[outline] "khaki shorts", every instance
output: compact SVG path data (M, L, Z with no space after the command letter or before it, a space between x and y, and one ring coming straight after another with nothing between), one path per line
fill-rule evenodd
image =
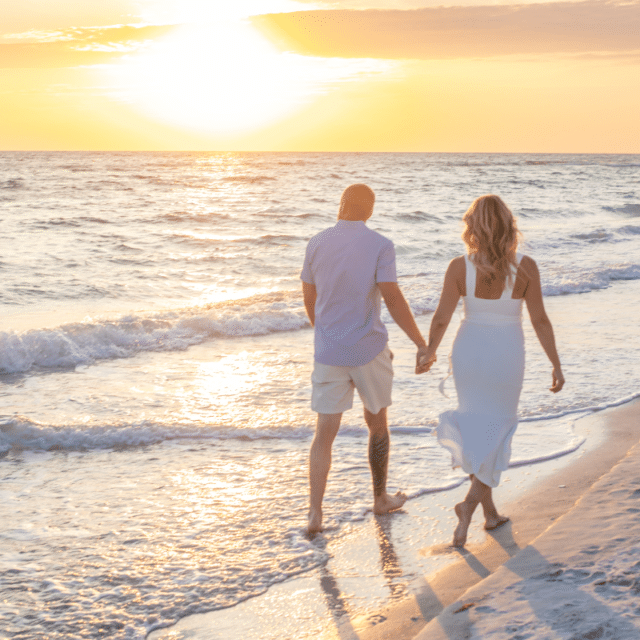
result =
M378 356L365 365L354 367L328 365L315 362L312 377L312 411L323 414L337 414L352 408L355 388L356 388L365 408L375 415L382 409L391 405L391 395L393 375L392 355L388 345Z

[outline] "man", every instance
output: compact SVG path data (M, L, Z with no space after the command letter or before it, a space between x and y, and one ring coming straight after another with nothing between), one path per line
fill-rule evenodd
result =
M383 514L400 508L406 500L406 495L400 492L390 496L386 490L389 438L386 408L390 405L393 372L386 328L379 317L382 297L392 317L418 348L416 363L427 352L426 343L417 326L410 309L396 281L395 252L392 242L364 225L373 212L375 194L366 184L353 184L345 190L341 198L337 224L313 237L309 242L301 275L305 308L314 329L315 362L312 377L312 409L317 412L317 426L310 453L310 504L308 533L322 531L322 503L331 461L332 444L339 429L342 413L352 407L354 386L358 391L364 406L364 417L369 430L369 459L373 481L374 513Z

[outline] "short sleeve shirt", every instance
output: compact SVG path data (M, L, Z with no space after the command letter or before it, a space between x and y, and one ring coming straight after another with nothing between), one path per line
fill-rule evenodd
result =
M396 282L395 250L392 241L367 227L364 222L339 220L336 225L317 234L308 243L301 278L306 283L315 285L317 294L315 310L314 355L316 361L323 364L338 366L361 366L373 360L386 346L388 339L387 330L380 317L381 305L381 295L377 282Z

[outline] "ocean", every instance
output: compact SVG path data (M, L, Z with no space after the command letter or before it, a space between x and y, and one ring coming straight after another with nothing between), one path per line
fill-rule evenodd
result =
M522 251L537 260L567 382L561 394L550 394L551 368L525 314L527 365L512 463L519 466L566 455L585 444L572 428L577 417L636 398L640 376L637 319L640 314L640 155L590 155L342 153L188 153L0 152L0 215L3 239L0 257L0 600L1 638L139 638L186 615L230 607L327 562L327 544L306 538L307 458L316 418L309 407L313 336L302 305L299 275L309 237L335 223L340 192L351 183L366 182L377 192L371 227L395 241L399 282L426 336L448 261L463 253L461 216L476 196L496 192L512 208L524 237ZM411 498L459 486L465 479L432 434L440 412L456 406L452 380L438 391L460 316L457 312L439 351L439 361L428 375L414 376L415 349L384 311L395 356L394 404L389 411L392 440L389 487L406 491ZM357 399L338 434L325 503L326 538L337 539L368 516L372 496L361 402Z

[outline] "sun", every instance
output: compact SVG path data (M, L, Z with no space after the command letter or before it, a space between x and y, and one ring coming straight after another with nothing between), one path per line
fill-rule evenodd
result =
M119 63L106 69L114 96L138 109L155 120L197 132L230 135L258 129L286 117L323 94L334 89L347 80L364 77L384 71L388 65L381 61L356 59L316 58L280 51L251 24L247 11L258 4L249 2L240 6L199 0L184 0L173 7L180 6L180 13L170 17L185 21L163 38L148 44L141 52L124 57ZM286 0L279 0L273 7L290 8Z
M256 129L283 118L347 78L370 71L375 65L374 61L352 60L331 60L306 57L280 51L243 17L224 15L212 17L209 13L204 21L177 26L167 37L149 44L143 52L125 58L108 70L111 84L116 87L117 97L134 106L156 120L203 133L232 134Z

